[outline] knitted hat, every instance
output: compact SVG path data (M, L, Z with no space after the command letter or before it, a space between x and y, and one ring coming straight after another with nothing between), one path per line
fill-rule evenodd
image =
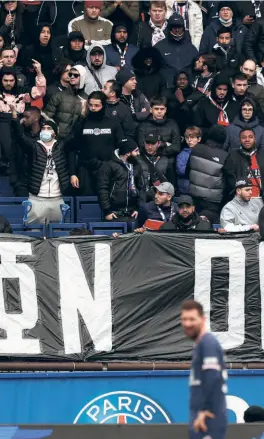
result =
M56 136L57 136L58 132L58 128L56 123L52 120L45 120L42 125L42 127L45 126L50 126L53 130Z
M116 82L120 85L122 86L132 78L136 76L135 75L134 71L129 69L125 67L123 69L122 67L118 73L117 72L116 78Z
M98 0L87 0L83 3L85 3L85 8L90 7L98 7L101 11L102 5L102 1Z
M76 31L72 31L74 32L70 32L68 36L68 40L70 41L77 40L84 42L85 42L85 39L82 33L83 32Z
M232 10L234 16L236 13L236 6L235 2L229 1L220 1L218 5L218 11L219 13L222 8L228 8Z
M120 155L124 155L130 153L138 148L138 146L136 142L132 139L122 139L122 140L119 144L119 153Z
M118 32L122 30L123 30L127 31L128 29L127 25L125 24L117 24L114 29L114 32Z

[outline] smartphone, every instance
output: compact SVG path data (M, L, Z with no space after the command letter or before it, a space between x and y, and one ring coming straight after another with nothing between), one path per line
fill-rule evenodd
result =
M252 15L249 16L254 20L256 20L256 14Z

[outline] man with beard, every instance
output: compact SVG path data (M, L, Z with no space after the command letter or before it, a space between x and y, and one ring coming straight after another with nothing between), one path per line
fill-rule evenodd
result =
M195 75L193 83L193 87L199 91L207 95L210 93L212 83L214 78L216 74L216 57L212 54L204 54L199 57L195 62L194 71Z
M116 146L124 137L123 131L118 121L112 118L108 118L105 114L106 99L103 92L99 91L90 94L88 100L88 106L89 112L85 119L80 121L80 126L75 128L80 132L69 154L69 166L72 186L79 190L80 195L88 196L92 195L96 195L96 190L98 171L103 162L111 159Z
M209 221L201 217L195 212L195 208L193 200L189 195L181 195L177 200L178 209L177 213L173 216L172 220L163 224L159 230L162 231L168 231L179 232L183 233L191 231L203 231L205 232L211 230L211 226Z
M217 72L225 73L226 76L231 77L238 71L241 64L244 58L240 53L238 53L232 41L232 33L231 29L225 27L221 27L217 33L216 43L213 47L213 51L212 51L216 58L216 68Z
M88 95L94 91L101 91L104 85L108 80L115 79L117 72L117 68L113 67L106 64L106 54L105 49L101 44L95 43L90 46L87 52L86 82L85 87L85 91Z
M116 67L118 70L122 67L126 66L130 69L132 67L131 63L133 57L138 51L137 47L133 45L128 42L129 38L128 28L126 24L120 23L121 24L114 25L112 29L111 38L111 44L105 47L106 57L106 61L108 65Z
M246 77L248 81L248 90L250 93L255 99L259 104L261 108L261 110L264 114L264 87L261 85L257 83L257 75L256 64L254 60L248 59L243 64L240 69L241 71Z
M227 416L226 399L227 387L226 383L228 376L225 368L224 355L221 345L215 336L207 331L206 326L206 321L202 305L198 302L192 300L188 300L183 303L181 311L181 322L186 336L190 338L195 344L192 357L192 362L190 374L190 412L189 439L213 438L211 439L224 439L227 427Z

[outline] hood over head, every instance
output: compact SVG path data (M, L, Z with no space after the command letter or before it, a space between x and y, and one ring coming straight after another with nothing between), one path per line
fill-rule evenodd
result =
M90 45L88 50L87 51L87 58L86 56L87 63L90 69L91 67L91 62L90 55L92 50L97 47L101 49L104 55L103 60L103 62L101 68L104 68L106 65L106 55L104 47L99 43L96 42Z
M87 52L85 48L85 41L84 37L82 33L78 31L74 31L70 33L69 33L67 45L65 46L64 53L64 57L68 58L74 62L74 63L78 64L78 62L86 61ZM76 39L77 39L83 42L84 44L83 48L79 51L75 51L71 49L71 41L75 40Z
M80 84L79 89L83 89L85 85L86 79L86 68L84 66L80 65L74 65L72 68L76 69L80 74Z
M130 32L130 30L128 26L125 22L118 22L112 26L111 35L111 43L114 45L119 43L115 40L115 33L117 30L117 28L125 28L128 34L128 37L126 42L129 42Z
M186 75L188 82L188 84L186 88L182 90L184 97L186 97L190 95L193 91L192 83L191 78L191 77L188 71L184 70L180 70L175 76L174 81L175 90L176 89L178 88L176 84L178 78L181 73L182 75L182 73Z
M232 99L232 87L230 81L228 77L224 75L218 74L214 79L212 83L211 92L211 97L213 100L217 100L216 91L216 87L220 85L227 85L228 89L227 95L225 99L225 102L233 100Z
M251 121L256 118L256 103L253 98L247 97L241 102L239 112L239 119L243 121L244 120L242 116L242 108L245 103L248 103L252 105L253 107L253 111L252 118L249 120Z
M132 65L135 70L136 73L143 73L147 68L145 64L144 65L144 60L148 58L152 58L152 63L151 70L155 72L161 69L163 61L160 52L154 47L148 47L140 49L137 53L136 53L132 59Z
M52 34L52 28L50 24L46 23L43 24L39 25L38 24L35 28L35 34L34 41L34 45L41 48L45 50L46 49L50 48L51 50ZM47 46L45 47L41 46L40 43L39 39L40 35L41 32L44 27L48 27L50 29L51 37Z

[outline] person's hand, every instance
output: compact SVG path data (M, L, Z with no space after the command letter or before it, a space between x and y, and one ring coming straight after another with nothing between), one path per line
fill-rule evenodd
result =
M119 237L119 233L115 232L112 234L113 239L114 238L118 238Z
M5 25L8 26L9 26L13 23L14 19L14 16L11 14L7 14L5 21Z
M86 115L88 111L88 101L87 101L83 99L81 101L81 112L82 116L86 116Z
M147 110L148 109L144 108L140 111L142 112L146 112Z
M136 233L143 233L146 229L143 227L141 227L136 229L133 231Z
M183 91L179 88L178 87L175 93L175 95L177 99L180 102L178 103L183 103L185 99L184 98Z
M138 211L134 211L131 215L132 218L137 219L138 215Z
M218 233L223 234L228 232L223 228L218 228L217 231Z
M209 411L200 411L194 421L193 426L195 431L197 432L201 431L203 432L207 432L206 419L207 418L215 419L215 415Z
M0 70L3 66L3 60L1 58L0 63Z
M10 110L12 114L12 117L15 118L17 117L17 112L16 108L14 104L10 103L9 106Z
M114 219L117 219L117 215L116 217L115 213L112 213L105 216L106 221L107 220L110 221Z
M71 176L70 180L71 184L73 187L78 189L79 187L79 180L77 176L73 175L74 176Z
M248 24L253 24L255 20L254 19L252 16L248 15L246 15L243 19L243 24L247 25Z
M33 63L33 67L37 74L38 75L42 74L41 68L41 64L36 60L32 59Z
M257 224L253 224L252 226L251 224L250 230L252 230L256 232L260 231L259 230L259 226Z

